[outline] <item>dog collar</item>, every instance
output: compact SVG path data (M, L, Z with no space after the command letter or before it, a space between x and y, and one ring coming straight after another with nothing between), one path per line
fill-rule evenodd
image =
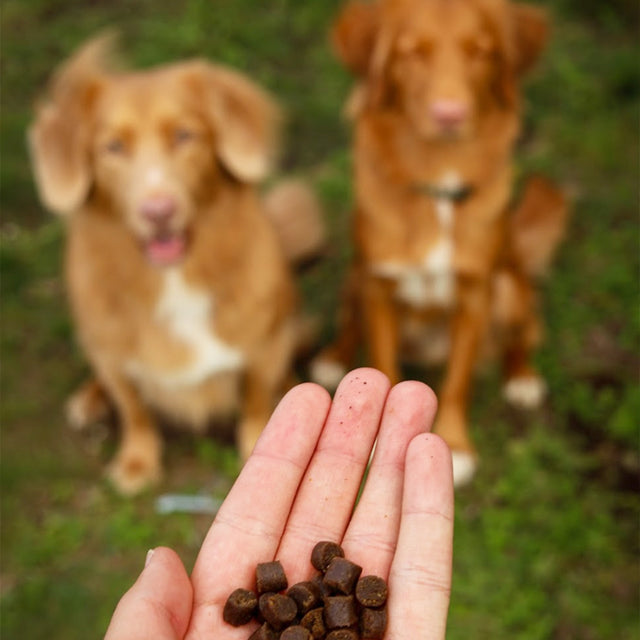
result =
M458 204L463 202L474 193L474 188L469 184L463 184L453 187L445 187L428 183L413 183L412 190L423 195L427 195L437 200L447 200Z

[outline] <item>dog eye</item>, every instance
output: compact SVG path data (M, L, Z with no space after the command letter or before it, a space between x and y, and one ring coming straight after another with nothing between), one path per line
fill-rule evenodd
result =
M104 147L105 151L110 154L122 154L126 151L125 145L122 139L118 138L115 138L108 140Z
M410 34L404 34L398 39L396 47L397 51L400 55L406 55L417 54L426 57L430 54L432 47L430 43L415 36Z
M173 133L173 141L175 145L180 145L189 142L195 138L195 133L189 129L183 128L177 128Z
M481 39L468 40L463 46L469 57L478 59L490 57L493 51L493 46L491 40L488 38L479 38Z

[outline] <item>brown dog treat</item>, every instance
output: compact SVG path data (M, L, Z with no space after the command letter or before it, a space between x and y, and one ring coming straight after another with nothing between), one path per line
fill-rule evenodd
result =
M332 595L332 591L330 587L324 583L324 575L321 573L317 573L311 578L311 582L317 586L322 596L328 596Z
M326 627L324 621L324 611L322 607L319 607L308 612L302 619L300 624L310 631L311 635L314 640L320 640L324 638L326 633Z
M388 591L386 581L380 577L372 575L360 577L356 585L355 592L355 596L358 602L364 607L376 608L384 605L387 599Z
M342 557L335 557L331 562L327 568L323 580L326 585L336 592L347 595L352 593L356 583L362 571L362 567Z
M387 624L387 613L386 609L373 609L363 608L360 615L360 630L361 638L369 640L382 640Z
M355 630L351 629L339 629L331 631L326 637L326 640L359 640L359 635Z
M288 582L283 567L279 561L271 561L273 562L259 563L256 568L256 586L259 594L284 591L288 586Z
M320 541L314 547L311 556L311 564L320 572L324 573L327 569L332 560L336 557L344 558L344 551L339 544L329 541Z
M249 640L278 640L278 633L271 628L268 623L264 622L249 638Z
M306 581L295 584L290 588L286 594L296 602L298 609L299 616L303 616L309 611L322 605L322 594L318 585L311 581Z
M358 622L358 618L355 599L352 595L346 596L336 596L325 598L324 615L325 623L328 629L333 629L350 627Z
M268 593L260 596L259 601L259 609L265 621L271 625L276 631L280 631L290 624L295 620L297 613L297 607L295 601L287 596L274 593Z
M223 619L228 623L234 626L239 626L248 623L253 617L258 605L258 600L256 594L246 589L238 588L231 593L225 604L223 611Z
M312 636L309 630L302 626L298 625L293 625L284 630L280 637L280 640L312 640Z

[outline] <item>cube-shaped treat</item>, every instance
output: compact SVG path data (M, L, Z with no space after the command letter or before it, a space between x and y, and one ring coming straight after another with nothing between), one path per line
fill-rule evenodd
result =
M324 576L322 573L318 573L311 577L310 581L318 587L320 591L322 596L329 596L333 594L332 590L329 586L324 583Z
M280 631L293 622L297 614L297 607L295 601L287 596L281 594L267 593L259 597L259 609L265 621L269 623L276 631Z
M264 622L249 638L249 640L278 640L278 633L271 628L268 623Z
M242 588L238 588L231 593L225 604L223 611L223 617L224 621L234 626L239 626L248 623L252 618L258 606L258 600L256 594L251 591Z
M256 587L259 594L282 591L286 589L288 585L288 581L283 568L279 561L274 561L270 562L262 563L257 564L256 571Z
M326 627L324 621L324 609L320 607L310 611L304 615L300 623L301 625L309 630L314 640L319 640L324 638L326 634Z
M296 584L289 588L286 594L296 602L298 609L299 616L303 616L309 611L322 605L322 594L318 585L311 581L305 581Z
M328 541L320 541L314 547L311 556L311 563L317 570L324 573L334 557L344 557L344 552L340 545L334 542Z
M346 595L351 594L354 590L356 583L362 572L362 567L344 558L339 557L335 557L328 566L323 579L324 584L336 592Z
M284 630L280 636L280 640L312 640L312 636L308 629L302 626L298 625L293 625Z
M362 639L373 640L382 640L387 626L387 613L386 609L373 609L363 608L360 615L360 633Z
M386 602L388 591L386 581L380 577L372 575L367 575L360 578L356 584L355 593L355 597L360 604L365 607L375 608L383 606Z
M325 599L324 614L325 623L328 629L333 629L350 627L358 622L358 617L355 599L351 594L347 596L333 596Z

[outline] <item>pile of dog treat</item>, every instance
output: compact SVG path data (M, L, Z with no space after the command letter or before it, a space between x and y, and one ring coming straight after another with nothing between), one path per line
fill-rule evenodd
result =
M344 551L338 544L328 541L316 543L311 555L311 563L318 572L311 580L298 583L287 589L288 581L280 561L261 563L256 566L256 592L241 588L234 590L226 602L223 613L224 620L234 626L241 626L255 619L262 625L250 636L250 640L382 640L387 623L386 605L388 592L386 581L378 576L361 576L362 568L344 557Z

